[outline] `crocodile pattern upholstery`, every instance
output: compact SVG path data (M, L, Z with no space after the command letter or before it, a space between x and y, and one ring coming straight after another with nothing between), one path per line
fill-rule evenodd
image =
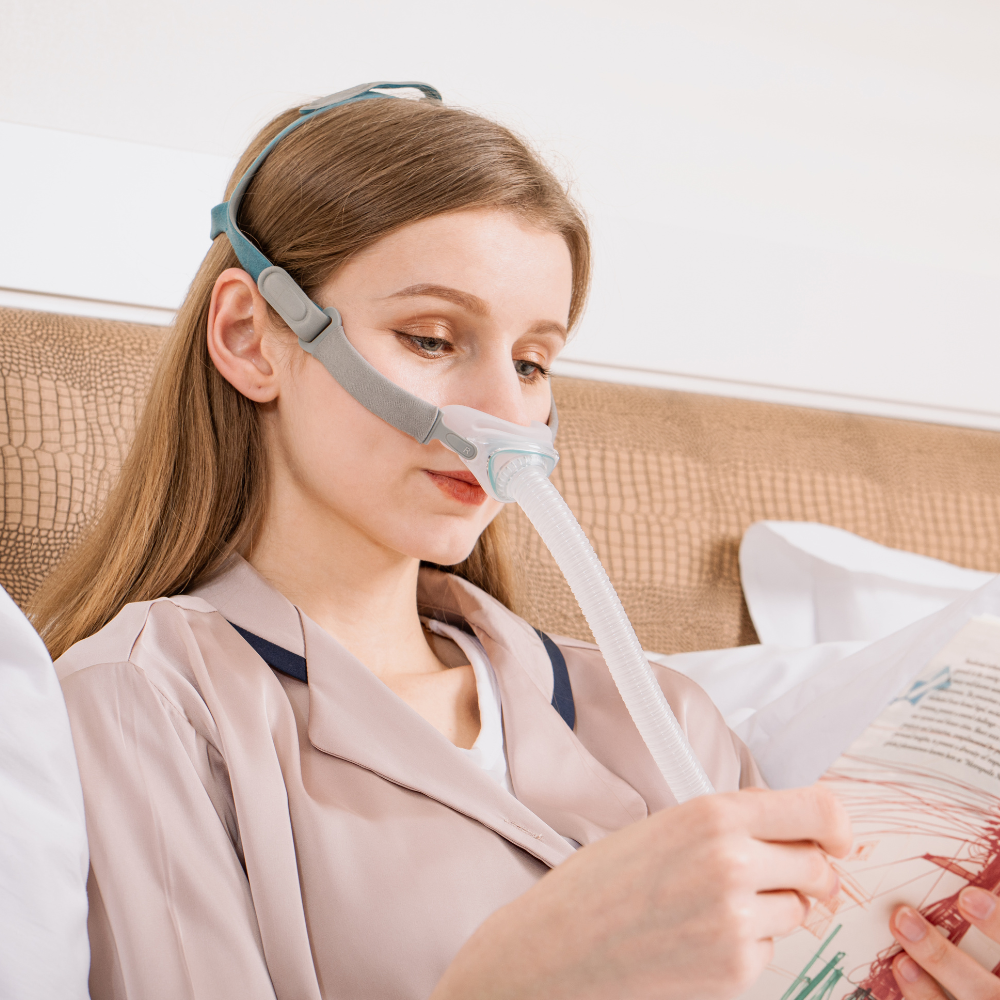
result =
M160 328L22 310L0 309L0 460L2 464L2 493L0 497L0 582L22 606L53 564L63 556L105 498L131 441L157 353L166 333Z
M552 477L594 544L646 649L666 652L719 648L757 641L741 594L737 548L747 526L761 519L816 521L844 528L875 541L977 569L1000 572L1000 433L580 380L556 379L561 460ZM522 615L549 632L588 637L587 627L555 564L519 509L508 510L521 572Z
M989 432L569 379L553 381L560 412L559 463L552 477L593 541L646 648L664 652L723 647L756 640L740 591L737 551L743 530L754 521L767 518L822 521L883 543L982 570L1000 571L1000 434ZM3 483L0 523L0 583L22 604L99 508L127 449L165 330L153 327L0 309L0 449ZM546 632L589 638L589 631L560 572L521 512L512 505L506 508L519 577L519 611Z

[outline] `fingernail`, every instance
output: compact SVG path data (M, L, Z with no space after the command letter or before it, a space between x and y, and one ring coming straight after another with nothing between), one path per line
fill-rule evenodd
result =
M991 916L996 908L997 900L992 894L985 890L977 887L967 887L960 893L959 900L961 908L974 917L980 920L984 920Z
M896 970L907 982L915 982L920 978L922 969L908 956L905 955L897 961Z
M895 925L900 935L910 942L917 942L923 939L926 933L926 926L923 920L915 911L908 907L901 907L895 917Z

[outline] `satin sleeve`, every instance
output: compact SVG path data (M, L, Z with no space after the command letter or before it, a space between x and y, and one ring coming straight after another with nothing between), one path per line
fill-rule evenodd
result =
M275 995L267 968L248 880L243 865L226 763L212 740L212 719L194 692L188 697L169 696L154 685L144 670L132 662L94 664L62 678L82 781L91 861L88 887L92 957L90 987L93 1000L196 1000L273 1000Z

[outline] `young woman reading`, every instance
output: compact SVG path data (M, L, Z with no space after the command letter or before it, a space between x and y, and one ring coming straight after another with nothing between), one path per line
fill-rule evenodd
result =
M835 892L837 878L822 852L845 853L851 836L841 808L821 790L762 791L753 761L698 687L658 667L660 685L719 794L677 806L634 728L595 646L571 640L548 642L511 610L510 557L494 503L444 444L419 444L360 406L311 355L269 307L223 235L210 247L165 348L131 453L101 516L84 542L36 598L33 616L58 661L80 763L91 848L91 986L94 998L263 998L736 997L768 961L772 939L802 922L806 899ZM396 384L437 405L462 403L519 424L548 420L551 402L547 372L584 306L590 268L589 239L581 215L543 164L505 128L435 101L365 100L318 115L277 144L247 188L238 216L241 229L323 307L335 305L356 351ZM564 660L574 703L570 718L552 706L555 661ZM290 110L266 127L243 157L233 181L296 114Z

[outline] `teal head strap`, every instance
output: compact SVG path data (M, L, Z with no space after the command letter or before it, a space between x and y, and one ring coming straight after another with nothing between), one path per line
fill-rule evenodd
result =
M222 233L226 234L243 268L257 281L262 272L272 267L271 263L246 237L239 228L237 218L242 199L252 179L264 161L281 140L319 114L344 105L368 99L392 97L391 91L403 89L418 90L431 100L441 101L440 93L429 85L416 82L380 82L360 85L325 97L299 108L299 117L280 132L269 142L248 168L234 189L228 201L213 207L211 215L212 223L211 236L213 240Z
M262 164L281 140L316 116L337 107L364 100L393 96L392 91L401 89L418 90L429 99L441 101L440 93L429 85L416 82L380 82L360 85L325 97L299 108L299 117L280 132L269 142L248 168L234 189L228 201L212 208L212 240L222 233L226 234L241 265L257 283L263 296L300 338L312 341L334 318L313 302L284 269L274 266L264 255L241 231L237 221L240 204L251 181Z
M381 374L360 355L347 339L338 310L332 307L322 310L283 268L274 265L240 230L237 220L240 203L253 177L269 154L282 139L317 115L338 107L364 100L391 98L396 90L419 90L428 100L441 101L441 95L433 86L417 82L379 82L362 85L324 97L300 108L298 117L269 142L243 175L228 200L212 209L211 239L226 234L242 268L252 276L264 298L298 337L300 346L319 360L335 380L354 398L373 413L425 445L436 438L467 460L474 458L478 449L473 444L446 426L440 409L408 392ZM554 401L549 422L554 434L558 424Z

